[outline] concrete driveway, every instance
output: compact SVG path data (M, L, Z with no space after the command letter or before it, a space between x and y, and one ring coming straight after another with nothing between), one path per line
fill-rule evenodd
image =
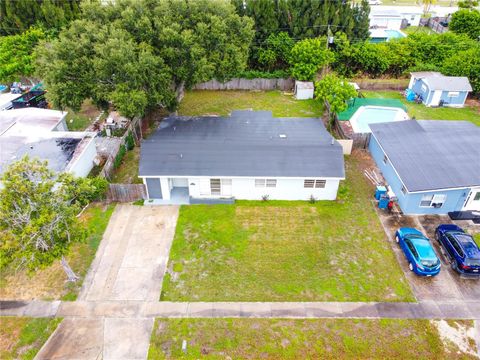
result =
M149 206L117 205L105 233L95 259L84 282L79 299L94 304L98 302L113 301L138 302L158 301L178 216L178 206ZM146 359L154 318L133 317L129 318L84 318L80 313L78 318L70 318L63 321L38 354L36 359L131 359ZM112 302L112 306L117 306Z
M412 289L417 300L458 301L467 301L478 300L480 297L480 281L472 279L463 279L452 269L446 258L443 254L438 244L435 240L434 234L435 228L441 223L453 223L448 216L442 216L432 215L420 216L390 215L383 211L377 209L378 214L390 241L399 263ZM400 227L411 227L419 229L431 239L435 250L439 257L442 263L442 268L440 273L434 277L419 277L409 270L407 261L401 249L394 241L395 231ZM460 227L465 227L466 224L457 223Z

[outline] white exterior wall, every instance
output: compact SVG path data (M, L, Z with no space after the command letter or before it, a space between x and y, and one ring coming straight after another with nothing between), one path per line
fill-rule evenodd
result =
M94 165L94 159L97 155L95 140L96 139L92 137L87 145L78 157L72 164L69 164L68 172L69 172L79 177L86 177L90 172Z
M275 188L263 187L255 187L255 178L227 178L232 180L232 197L239 200L261 200L263 195L268 195L270 200L309 200L312 194L318 200L335 200L336 198L340 179L333 179L317 178L322 180L326 180L325 188L304 188L304 178L276 178L277 182ZM194 178L189 178L189 192L191 197L198 198L213 198L222 196L200 195L200 181L211 179L208 177L196 177Z

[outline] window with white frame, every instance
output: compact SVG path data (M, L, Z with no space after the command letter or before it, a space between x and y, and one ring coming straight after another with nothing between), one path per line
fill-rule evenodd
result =
M326 180L312 179L305 179L304 182L304 188L325 188L326 184Z
M221 195L221 180L219 179L210 179L210 187L211 195Z
M388 159L387 155L384 155L383 159L383 163L386 165L388 161Z
M277 182L277 180L275 179L255 179L255 187L258 188L266 188L264 187L271 188L276 188Z
M426 92L427 90L427 86L424 84L422 84L421 88L422 92Z
M420 207L426 207L441 208L445 202L446 198L446 194L430 194L428 195L423 195L420 202Z
M461 94L458 92L457 92L451 91L453 92L448 92L447 96L450 97L457 97Z

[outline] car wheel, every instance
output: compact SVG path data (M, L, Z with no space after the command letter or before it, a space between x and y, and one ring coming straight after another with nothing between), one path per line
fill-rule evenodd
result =
M396 244L397 243L399 243L399 238L397 234L395 237Z
M410 271L412 271L413 273L414 268L412 263L409 263L409 267Z

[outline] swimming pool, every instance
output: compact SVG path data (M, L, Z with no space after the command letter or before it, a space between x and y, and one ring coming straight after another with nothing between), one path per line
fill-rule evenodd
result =
M388 39L397 38L404 38L405 36L401 31L395 30L385 30L385 32L387 35Z
M7 86L5 85L0 84L0 93L4 92L7 88Z
M389 122L406 120L409 119L408 115L403 109L391 107L363 106L354 113L350 120L352 128L355 133L371 133L371 128L370 130L369 124Z

